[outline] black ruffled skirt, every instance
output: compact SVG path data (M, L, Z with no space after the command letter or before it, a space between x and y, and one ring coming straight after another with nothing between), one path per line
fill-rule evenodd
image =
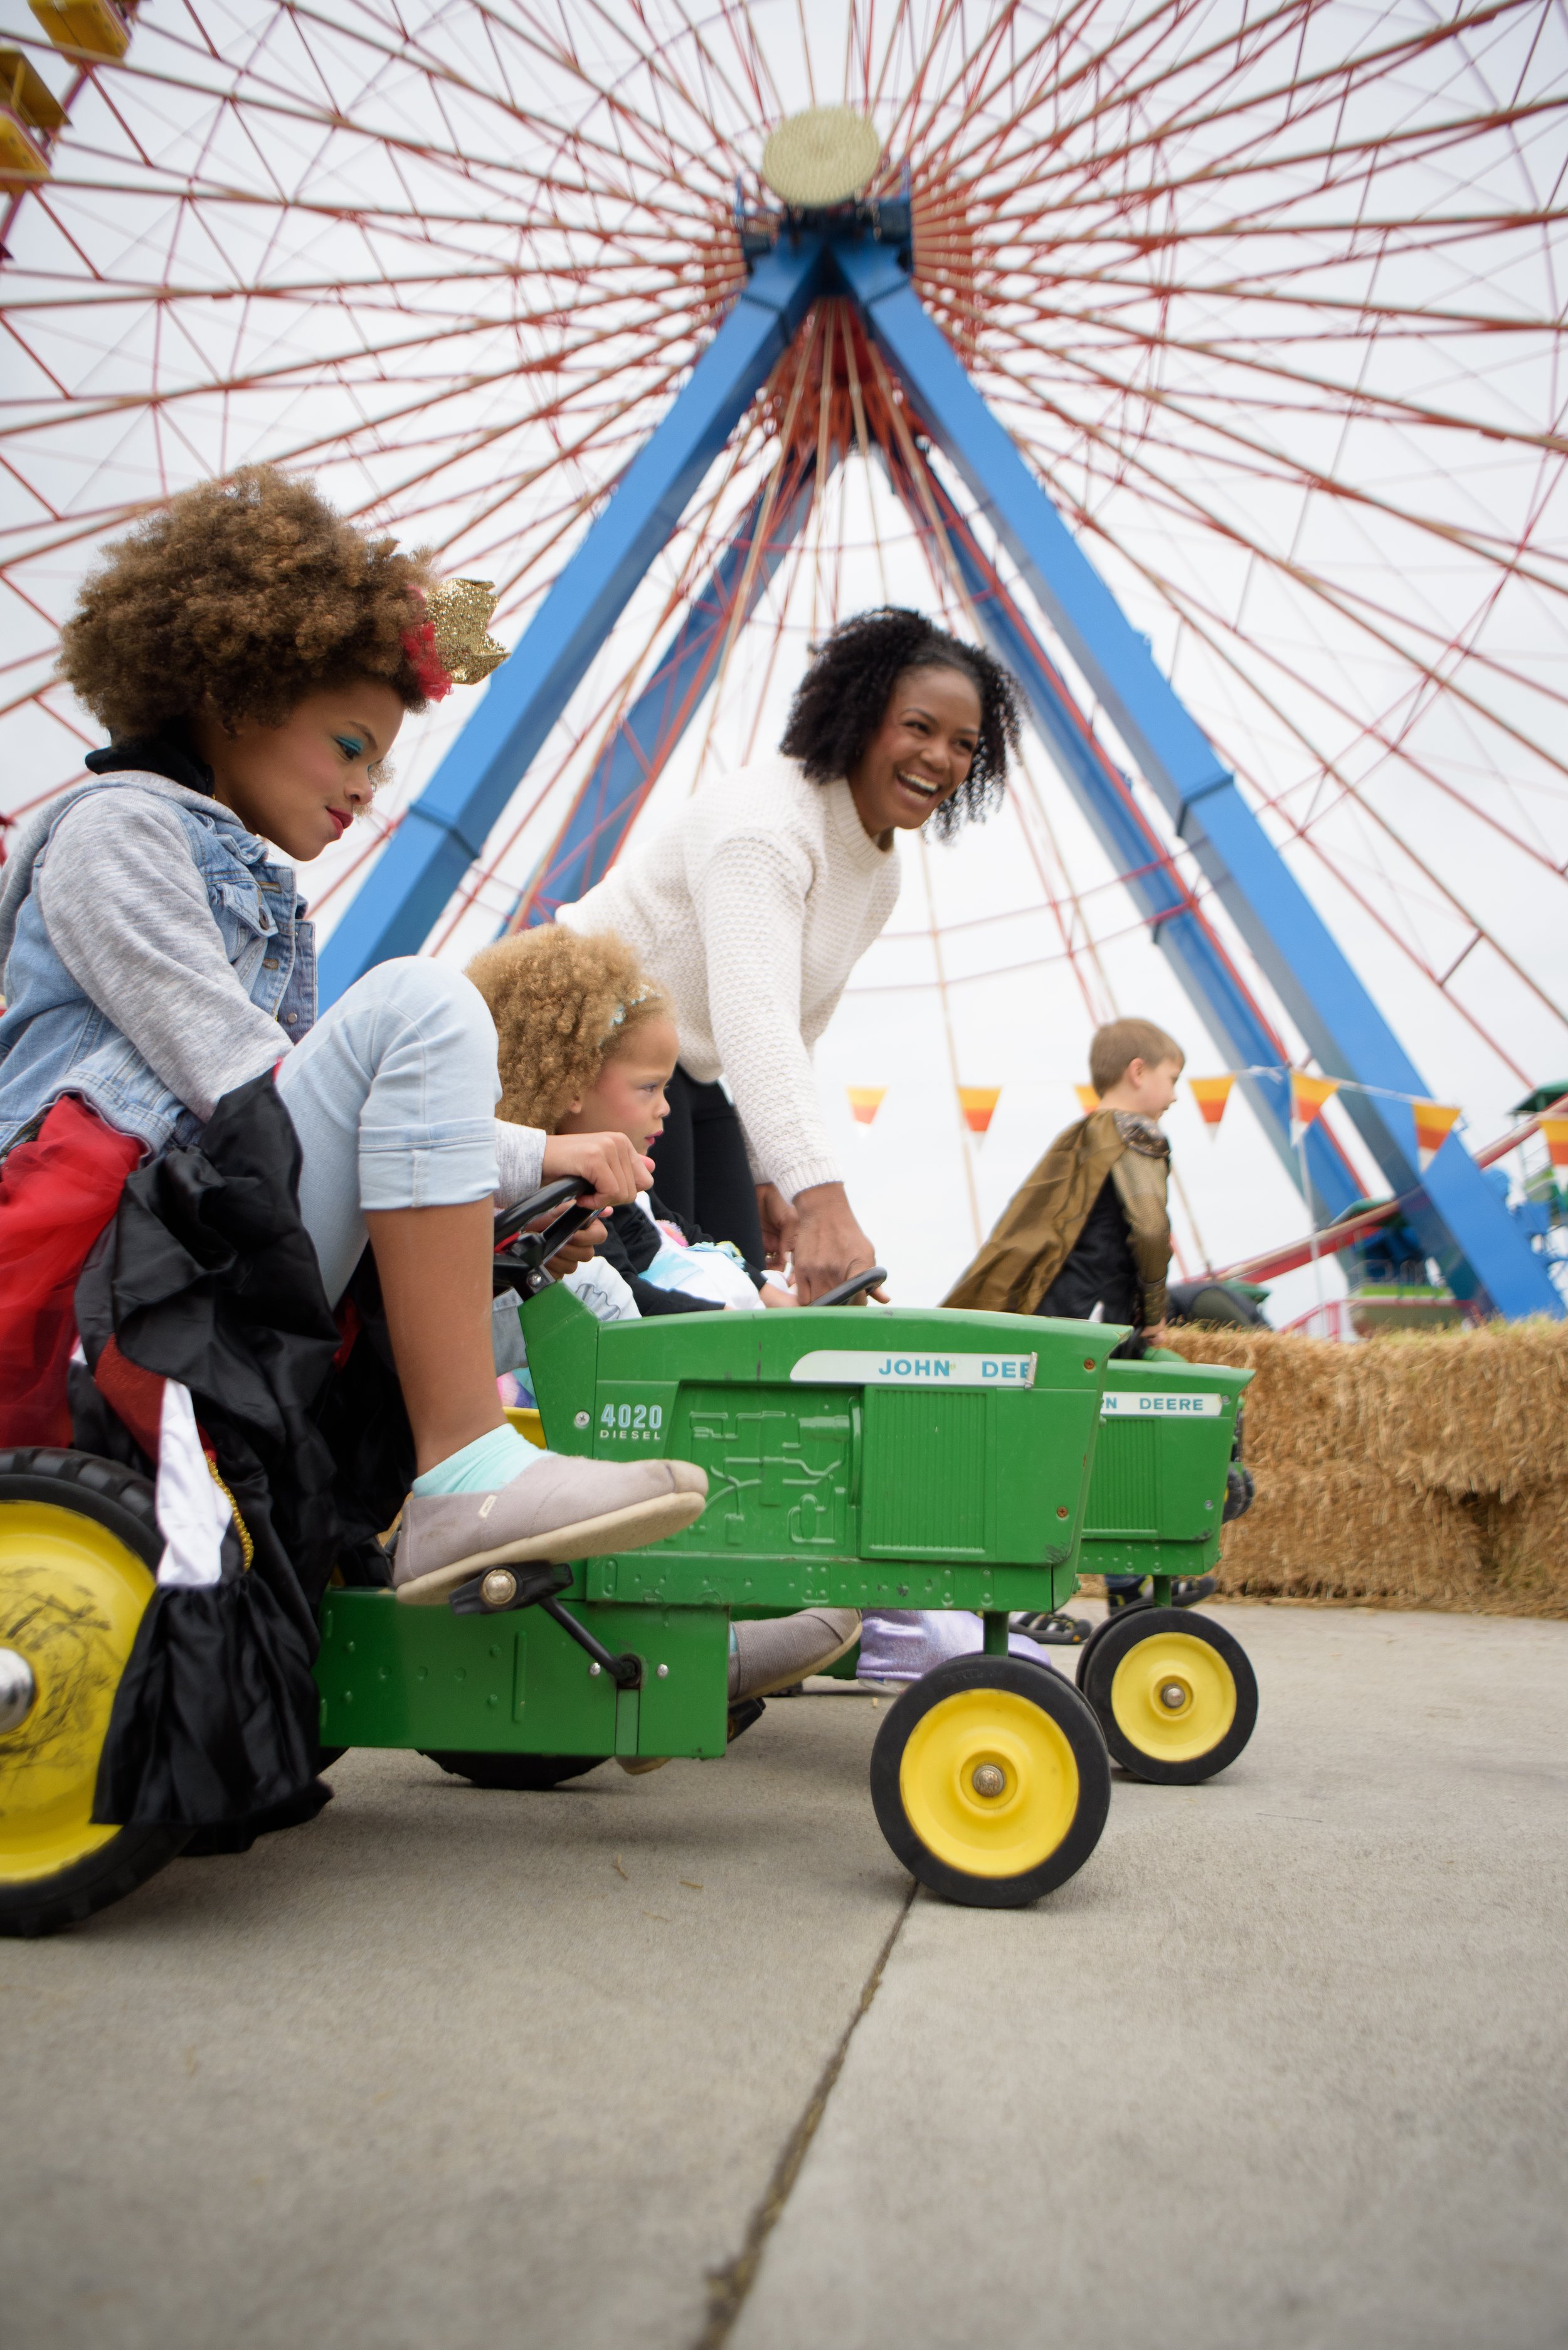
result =
M100 1762L94 1817L107 1824L190 1828L192 1850L243 1850L260 1832L310 1817L329 1796L318 1775L317 1609L329 1580L385 1581L377 1534L392 1521L413 1473L412 1440L393 1368L369 1251L335 1317L298 1208L299 1143L269 1076L224 1097L194 1148L173 1149L128 1178L118 1213L88 1259L77 1289L76 1312L87 1363L74 1369L70 1398L76 1446L153 1472L154 1464L109 1397L126 1392L115 1359L189 1389L199 1430L242 1523L223 1542L220 1580L196 1588L161 1585L145 1615L116 1698Z

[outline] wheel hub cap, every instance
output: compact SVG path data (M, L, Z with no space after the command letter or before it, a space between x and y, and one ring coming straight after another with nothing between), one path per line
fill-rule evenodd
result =
M1168 1763L1186 1762L1212 1752L1229 1731L1237 1710L1236 1683L1221 1654L1199 1637L1182 1631L1158 1630L1132 1644L1117 1665L1111 1685L1111 1709L1120 1731L1142 1752Z
M901 1760L898 1783L906 1814L923 1845L941 1861L970 1875L1012 1877L1038 1866L1057 1847L1072 1825L1080 1796L1077 1766L1070 1744L1054 1719L1042 1708L1010 1690L981 1687L954 1693L931 1708L911 1731Z
M0 1735L20 1727L32 1709L36 1694L36 1685L33 1672L26 1658L14 1648L0 1647Z

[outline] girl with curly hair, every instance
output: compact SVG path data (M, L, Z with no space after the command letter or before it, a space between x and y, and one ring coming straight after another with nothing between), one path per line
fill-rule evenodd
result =
M628 942L670 999L680 1045L657 1166L662 1196L751 1259L780 1269L790 1257L801 1304L874 1265L875 1250L852 1212L817 1101L810 1058L856 963L887 924L899 890L896 835L927 827L943 839L999 806L1018 731L1017 694L1008 673L981 648L952 637L918 611L888 607L847 619L818 649L796 691L777 757L708 785L664 830L636 845L602 882L557 919L582 932L615 931Z
M337 1307L369 1241L418 1470L401 1519L394 1576L402 1597L432 1602L493 1559L566 1555L654 1541L699 1514L706 1480L688 1463L609 1464L536 1453L504 1420L491 1360L490 1266L493 1205L566 1173L592 1181L605 1203L634 1198L647 1172L624 1134L560 1136L497 1118L496 1035L479 993L462 975L416 958L381 964L317 1020L312 932L294 878L363 812L407 713L446 693L458 657L441 658L426 563L342 519L307 483L260 466L187 492L107 555L64 632L60 671L111 737L87 763L91 779L47 806L15 838L0 896L6 1010L0 1026L0 1152L8 1149L1 1211L39 1157L57 1167L62 1137L113 1141L117 1188L140 1157L192 1147L223 1104L257 1084L282 1103L297 1140L297 1218L312 1246L327 1307Z

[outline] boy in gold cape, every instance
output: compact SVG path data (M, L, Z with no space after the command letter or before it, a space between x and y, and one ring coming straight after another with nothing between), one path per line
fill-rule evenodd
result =
M1116 1351L1141 1355L1163 1336L1170 1240L1168 1192L1170 1152L1158 1121L1171 1104L1184 1062L1182 1048L1166 1032L1148 1021L1123 1018L1096 1031L1088 1060L1099 1106L1060 1134L1011 1201L985 1243L943 1301L946 1306L1129 1324L1135 1336ZM1137 1576L1106 1576L1107 1602L1113 1609L1136 1602L1143 1587ZM1189 1578L1172 1591L1174 1604L1191 1604L1215 1588L1213 1577ZM1051 1617L1027 1627L1058 1642L1085 1636L1051 1627L1075 1626L1080 1619Z

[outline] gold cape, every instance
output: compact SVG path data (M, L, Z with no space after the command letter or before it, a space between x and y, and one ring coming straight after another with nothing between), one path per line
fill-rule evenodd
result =
M1164 1320L1170 1239L1167 1194L1169 1147L1160 1136L1160 1149L1123 1137L1113 1111L1099 1108L1061 1132L1015 1194L979 1252L942 1302L945 1306L1025 1314L1034 1311L1067 1260L1107 1176L1115 1181L1123 1205L1140 1284L1142 1326L1154 1327Z

